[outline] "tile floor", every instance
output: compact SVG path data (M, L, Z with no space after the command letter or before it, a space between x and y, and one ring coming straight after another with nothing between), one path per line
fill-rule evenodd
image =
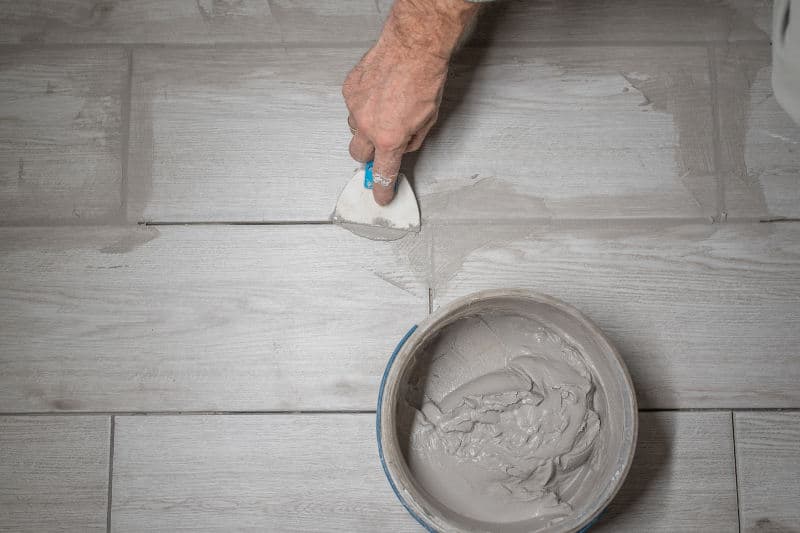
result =
M488 7L470 44L454 60L439 123L422 151L405 159L423 211L423 232L393 243L365 241L327 223L339 190L356 166L345 150L349 138L339 84L378 33L390 0L74 0L0 0L0 531L421 531L392 496L378 464L374 441L374 408L379 377L392 347L410 325L456 297L490 287L524 287L552 294L582 309L611 336L630 368L643 412L635 465L620 494L595 528L599 531L800 531L800 129L779 108L770 90L770 2L755 0L510 1Z

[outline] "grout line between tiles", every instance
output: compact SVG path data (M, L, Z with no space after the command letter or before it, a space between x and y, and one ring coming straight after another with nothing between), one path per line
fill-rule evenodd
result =
M643 223L675 225L690 224L708 224L708 217L646 217L624 218L565 218L561 219L520 217L505 219L459 219L424 221L422 225L435 226L469 226L490 224L495 225L545 224L553 227L588 224L595 228L598 224L618 225L623 224L639 224ZM246 226L315 225L337 225L329 220L293 220L283 221L148 221L138 222L139 225L148 226L238 225ZM736 224L800 222L800 218L780 217L765 219L757 217L736 217L729 220L726 216L725 221ZM431 280L435 275L435 237L432 235L429 245L429 257L431 268ZM30 223L23 226L30 227Z
M111 416L110 421L110 437L109 460L108 488L107 497L107 516L106 527L107 533L110 533L111 527L112 492L113 470L115 438L115 416Z
M716 210L716 222L725 222L727 215L725 201L725 179L721 167L722 158L718 94L717 48L710 45L706 47L708 65L711 109L712 121L712 163L716 184L715 196Z
M550 218L528 217L518 217L516 218L492 219L480 218L470 219L466 218L423 221L423 225L435 226L504 225L535 224L549 225L590 224L594 227L598 224L638 224L642 223L665 224L708 224L708 217L612 217L580 218L574 217L554 219ZM209 221L141 221L136 224L148 226L227 225L337 225L330 220L317 219L319 220L285 220L241 221L231 220ZM784 217L777 217L766 219L755 217L736 217L729 220L726 216L726 221L743 224L781 222L800 222L800 218ZM432 236L429 248L429 256L433 267L434 242ZM31 223L23 226L30 227Z
M296 220L292 221L203 221L165 222L154 222L152 221L138 222L138 225L147 226L196 226L219 225L265 226L279 226L302 225L333 225L333 222L329 220Z
M762 219L757 220L760 223L781 223L800 222L800 218L786 217L774 217L776 218Z
M545 226L574 223L585 223L595 225L599 223L614 224L625 223L634 224L640 224L641 222L674 224L695 223L708 224L708 218L695 216L678 216L674 217L662 216L618 217L567 217L563 218L543 217L521 217L487 218L446 218L423 220L423 225L451 226L468 225L496 225L537 224Z
M430 233L430 238L428 243L428 281L430 289L429 294L429 314L432 314L434 308L435 292L438 276L437 276L435 256L436 256L436 251L435 242L437 231L435 224L427 229Z
M266 6L269 13L269 17L272 18L277 22L278 32L277 32L280 39L280 46L285 49L285 45L284 24L281 23L276 13L276 9L274 4L274 0L263 0Z
M734 476L736 491L737 517L738 531L741 533L742 529L741 516L741 506L740 491L738 475L738 462L736 450L736 429L735 412L731 410L731 426L732 430L733 452L734 472Z
M233 415L237 416L260 415L283 415L287 414L298 415L320 415L367 414L374 414L376 409L358 410L264 410L242 411L201 410L193 411L189 410L175 411L85 411L63 412L0 412L0 417L46 416L172 416Z
M121 179L121 214L120 219L127 222L128 210L128 173L129 157L130 123L132 99L133 57L133 51L130 47L126 49L127 69L127 77L121 98L121 139L120 143Z
M76 43L0 43L0 53L36 51L65 50L86 50L107 48L124 49L147 50L223 50L240 51L279 50L289 47L300 50L305 49L312 50L337 48L342 49L367 48L373 45L375 40L363 41L328 41L285 43L279 41L269 42L200 42L194 43L182 42L114 42Z
M717 40L694 40L690 41L668 40L610 40L560 41L556 40L546 41L509 41L493 42L489 40L474 41L463 48L470 49L501 48L520 49L537 48L608 48L651 47L655 48L662 47L678 47L682 48L699 47L706 47L716 45L723 45L729 42L724 39ZM735 44L750 45L768 45L769 41L761 40L741 40Z
M756 407L752 408L732 407L712 407L708 408L639 408L639 412L800 412L800 408L795 407L787 408L782 408L778 407L774 408L764 408Z
M297 42L267 41L223 42L106 42L101 41L81 43L73 42L55 43L0 43L0 52L9 51L23 51L77 49L93 49L105 47L147 49L207 49L230 50L263 50L293 48L298 49L362 48L373 46L375 40ZM500 48L569 48L586 47L590 48L643 46L650 47L704 47L730 44L726 39L710 40L597 40L504 41L496 42L486 39L467 44L464 48L469 49ZM769 41L765 39L748 39L733 42L738 45L756 45L769 46Z
M243 411L186 410L180 411L86 411L64 412L0 412L0 417L19 417L28 416L32 417L49 416L139 416L202 416L209 415L232 416L265 415L337 415L360 414L375 414L374 408L364 410L265 410ZM640 408L639 413L654 412L741 412L792 413L800 412L800 408L748 408L726 407L714 407L710 408Z
M0 223L0 229L26 229L64 227L85 228L121 228L135 226L248 226L306 226L311 225L328 226L336 224L326 220L264 221L209 221L163 222L144 221L120 224L118 220L93 220L67 219L58 221L34 220L24 223ZM484 219L428 222L428 224L439 224L447 226L469 226L491 224L515 226L524 224L545 223L554 228L580 228L590 224L593 228L603 224L610 228L620 225L631 224L663 224L667 225L708 224L708 218L688 217L684 218L642 217L640 218L588 218L538 219L523 218L488 221ZM800 218L790 217L779 217L764 219L757 217L736 217L725 219L728 224L746 225L764 223L777 223L788 224L800 222ZM431 261L432 277L436 270L431 252Z

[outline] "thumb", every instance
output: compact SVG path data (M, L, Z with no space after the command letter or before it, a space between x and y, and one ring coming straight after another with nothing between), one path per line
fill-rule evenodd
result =
M381 150L376 147L375 156L373 167L373 196L376 202L380 205L387 205L392 201L395 191L395 184L399 171L403 154L405 150L405 145L396 149L388 150Z

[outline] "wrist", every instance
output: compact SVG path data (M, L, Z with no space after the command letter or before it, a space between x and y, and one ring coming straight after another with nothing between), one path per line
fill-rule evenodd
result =
M460 36L466 31L479 8L477 4L461 0L396 0L385 25L380 40L391 46L400 46L416 56L432 56L447 63L459 43Z

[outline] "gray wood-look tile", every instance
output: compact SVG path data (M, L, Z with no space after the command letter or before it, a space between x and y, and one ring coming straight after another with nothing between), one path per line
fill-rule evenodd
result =
M173 43L177 44L224 43L258 43L369 42L377 36L383 18L373 0L341 0L333 3L322 0L242 0L230 1L208 0L106 0L100 3L93 0L30 0L23 2L0 0L0 43Z
M800 413L794 412L773 413L765 412L737 412L735 416L736 453L741 517L741 532L765 532L788 533L800 531L800 509L797 504L800 493Z
M771 75L771 54L769 46L738 45L716 51L721 149L720 169L725 180L725 208L730 218L750 218L763 219L800 217L800 126L783 110L772 92Z
M584 2L580 0L551 0L543 1L514 0L488 5L477 26L475 38L479 42L610 42L697 41L760 40L767 43L771 28L771 2L762 0L737 0L726 2L683 0L638 0L622 2Z
M738 532L737 502L731 419L730 412L640 412L640 429L638 445L632 468L618 495L592 530L602 532L694 532L701 531Z
M29 0L25 2L1 0L0 43L221 43L368 42L377 36L383 18L391 7L391 0L340 0L334 4L321 0L238 0L234 2L213 0L107 0L99 4L93 0ZM767 40L770 24L770 2L762 0L737 0L730 2L679 0L612 2L588 5L578 1L531 2L526 0L516 0L487 6L480 18L475 34L476 42L615 42Z
M381 469L377 453L374 414L281 415L117 417L113 482L114 490L111 517L113 531L173 531L179 528L200 532L243 530L298 532L327 531L423 531L396 499Z
M433 220L490 220L532 218L705 217L716 213L711 104L706 49L691 47L636 47L578 47L525 49L496 47L465 50L454 64L443 101L440 122L411 166L425 219Z
M716 185L712 165L712 118L705 48L565 48L526 52L511 48L464 51L453 66L438 126L420 153L406 156L406 169L413 178L425 219L461 219L656 217L702 217L716 214ZM129 173L129 219L153 221L251 221L320 220L329 217L341 188L356 166L346 151L350 136L345 123L347 113L340 94L341 82L362 51L354 49L238 51L210 50L137 51L134 61L133 105Z
M376 40L381 30L384 18L390 8L383 10L378 0L338 0L334 2L327 0L269 0L271 13L281 30L283 43L364 43L363 51Z
M642 408L750 407L800 407L800 359L796 358L800 335L800 253L800 225L791 223L763 224L692 224L631 221L624 223L606 223L487 225L455 225L438 228L434 234L433 261L436 271L435 306L485 288L522 287L549 294L580 308L612 338L630 369Z
M118 532L138 529L169 530L180 525L199 531L268 527L283 531L316 531L324 521L326 531L383 530L422 531L394 498L380 468L374 442L374 414L347 414L343 415L282 415L162 417L117 417L116 428L112 528ZM726 413L644 413L641 417L641 435L634 466L622 490L596 528L611 531L639 531L646 525L658 531L690 531L692 526L709 527L717 531L735 530L737 520L730 415Z
M0 50L0 223L53 223L109 220L119 218L121 206L121 164L120 160L121 118L121 95L127 79L127 60L122 50L98 48L85 49L24 51L12 49Z
M75 411L268 410L333 410L374 408L380 375L394 346L410 325L428 315L427 285L417 279L395 244L367 241L335 226L172 226L159 228L0 228L0 301L0 411L8 412Z
M69 531L106 531L109 466L110 418L105 416L82 417L16 417L0 417L0 531L16 532Z
M341 93L341 84L350 68L358 61L363 49L321 49L227 50L194 50L144 51L135 53L129 175L129 218L133 220L178 221L275 221L326 220L332 212L339 192L357 166L347 153L350 136L346 121L347 113Z

